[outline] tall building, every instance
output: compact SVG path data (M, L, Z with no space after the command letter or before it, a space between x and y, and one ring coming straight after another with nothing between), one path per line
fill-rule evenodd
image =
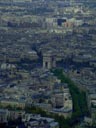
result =
M58 91L54 92L52 100L53 104L53 107L56 108L60 108L64 107L64 92L62 91Z
M56 60L55 55L53 55L51 51L48 52L43 54L43 68L46 69L50 69L56 67Z

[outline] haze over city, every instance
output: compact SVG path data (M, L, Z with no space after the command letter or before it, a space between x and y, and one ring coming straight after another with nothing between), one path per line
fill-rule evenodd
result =
M96 128L96 0L0 0L0 128Z

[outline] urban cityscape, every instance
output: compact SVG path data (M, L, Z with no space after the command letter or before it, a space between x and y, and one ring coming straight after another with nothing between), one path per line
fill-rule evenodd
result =
M0 0L0 128L96 128L96 0Z

